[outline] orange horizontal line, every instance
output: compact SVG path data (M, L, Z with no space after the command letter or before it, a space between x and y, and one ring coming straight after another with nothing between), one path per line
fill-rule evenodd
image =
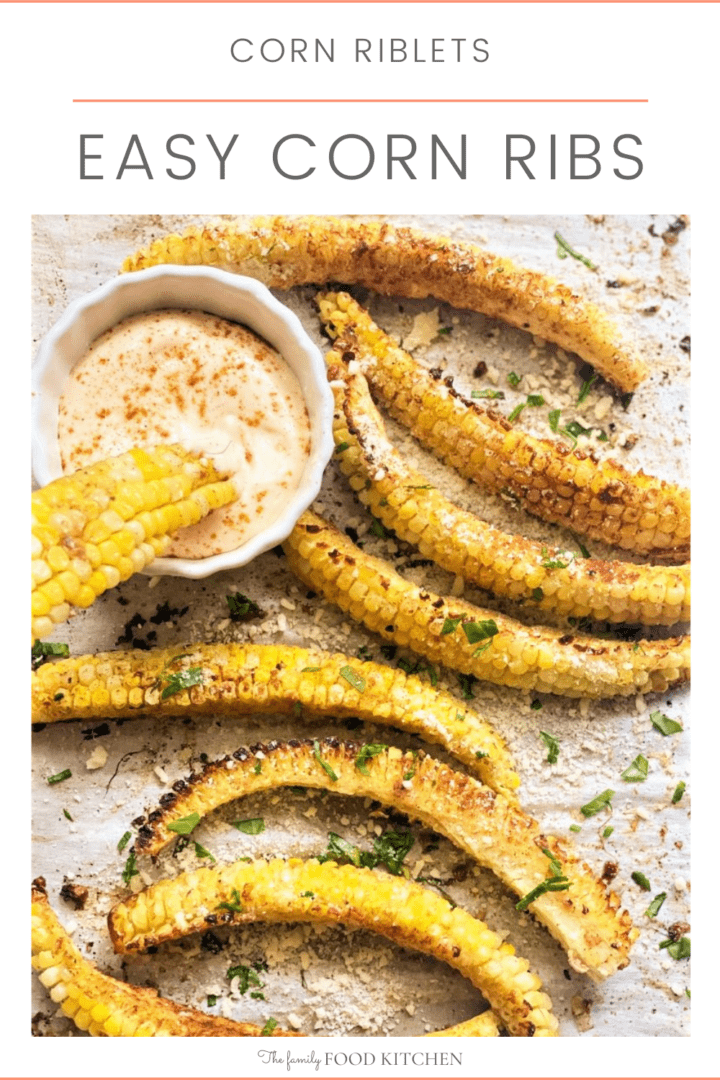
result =
M444 98L399 99L363 98L236 98L210 98L206 99L192 98L170 99L118 99L74 98L72 103L242 103L300 103L304 104L333 103L450 103L454 104L463 103L648 103L650 99L571 99L565 98L551 99L533 98L483 99L461 98L452 99ZM141 2L141 0L117 0L117 2ZM284 2L294 2L294 0L284 0Z

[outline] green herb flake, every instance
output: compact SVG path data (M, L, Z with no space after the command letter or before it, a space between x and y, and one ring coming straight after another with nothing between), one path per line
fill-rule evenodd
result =
M487 389L482 390L475 390L471 391L471 399L483 399L502 400L506 397L503 391Z
M66 819L72 822L74 820L72 816L69 811L65 808L63 810L63 814Z
M591 558L591 554L587 548L579 538L573 533L572 535L575 543L578 547L583 558L587 559Z
M646 911L645 915L651 918L655 918L658 914L666 898L667 894L664 891L653 898Z
M373 517L371 526L370 527L370 533L381 539L385 539L389 536L388 531L379 519Z
M488 752L482 751L475 751L475 758L479 760L486 758L489 756Z
M660 732L664 736L675 734L684 730L683 725L657 710L650 713L650 719L654 728Z
M338 779L338 776L329 764L321 757L320 750L320 746L318 740L314 740L313 745L313 755L318 764L322 767L332 781L337 783Z
M556 738L549 733L541 730L540 735L548 750L547 762L553 764L557 763L559 752L559 744Z
M606 826L602 834L603 839L606 839L610 837L614 831L614 826Z
M585 817L589 817L593 816L605 808L610 806L610 802L615 793L612 789L608 789L580 808L581 812Z
M258 776L262 771L262 760L258 758L255 762L253 769L253 773Z
M489 619L464 623L463 622L462 629L469 644L475 644L481 641L490 639L499 633L499 629L494 619Z
M544 405L545 401L542 395L536 394L531 394L527 396L526 402L527 406L534 407L540 407Z
M513 423L520 415L526 407L526 403L520 403L514 408L507 418L509 423Z
M569 830L572 832L576 833L581 832L581 826L580 826L576 824L573 824L569 826Z
M209 994L207 996L207 1007L214 1007L217 1003L217 999L218 1001L217 995Z
M327 852L319 857L319 861L323 862L331 859L343 862L349 861L355 866L373 869L382 863L391 874L398 876L405 875L404 860L414 843L414 835L408 830L389 829L380 836L373 839L373 851L364 851L346 841L336 833L329 833Z
M50 642L43 642L36 639L31 650L31 665L33 670L36 670L51 657L66 658L70 657L70 652L68 644L64 643Z
M260 617L264 614L258 604L240 592L230 595L226 595L226 601L228 605L231 619L237 622L249 621L251 619Z
M196 858L208 858L215 862L217 861L213 855L202 845L196 841L194 844L194 850Z
M691 943L689 938L682 937L678 940L668 939L659 944L659 949L667 949L669 955L677 960L690 958L691 952Z
M648 772L648 760L640 753L621 775L621 777L626 783L635 782L642 782L647 778Z
M198 666L194 666L182 671L164 675L166 682L161 694L161 700L165 700L171 696L197 685L202 685L204 678L202 668Z
M561 409L556 409L549 412L548 417L549 426L553 432L557 433L559 424L559 421L561 413Z
M250 994L250 998L257 1000L265 1001L266 999L264 994L258 991L252 991Z
M364 692L366 688L366 680L360 675L349 665L345 665L340 669L339 674L343 678L356 690L360 693Z
M596 270L598 268L596 264L592 263L590 259L574 250L558 231L555 231L554 236L557 246L556 253L558 258L565 259L569 255L582 263L592 270Z
M232 822L233 827L242 832L248 835L257 835L265 831L265 826L264 817L255 818L240 820Z
M239 892L236 888L231 890L231 900L222 902L218 905L216 910L225 910L236 913L242 913L243 908Z
M583 382L577 402L578 405L585 401L592 387L599 377L595 372L590 378Z
M278 1021L274 1017L270 1017L265 1023L261 1031L261 1036L271 1036L278 1024Z
M441 630L441 635L446 635L455 632L465 616L463 615L453 618L446 617Z
M552 558L547 547L543 546L541 550L541 564L544 568L551 569L565 569L575 557L573 553L566 562L557 555ZM568 553L562 553L564 556Z
M300 894L302 898L315 898L315 894L312 890L308 890Z
M238 978L238 991L242 996L252 987L264 988L264 984L260 979L256 971L251 967L244 965L236 965L227 969L227 978L232 981L233 979Z
M513 370L508 374L507 379L508 383L513 387L517 387L521 380L522 376L517 375Z
M343 441L335 446L335 454L340 454L349 448L350 444L348 441Z
M137 867L135 854L131 852L128 857L122 873L122 879L125 884L129 886L132 877L139 873Z
M568 889L571 883L564 874L561 864L548 848L542 848L543 852L549 860L549 868L550 876L536 886L515 905L516 910L524 911L538 898L548 892L563 891Z
M460 688L464 700L469 700L474 699L473 686L478 681L476 676L469 674L457 673L457 677Z
M126 847L132 837L132 833L130 831L126 831L123 835L119 841L117 845L117 849L118 853L122 853Z
M167 829L179 835L186 836L190 834L198 824L200 820L200 813L194 812L189 815L167 824Z
M532 590L532 599L537 602L543 601L544 597L544 593L542 587L537 587Z
M686 789L686 784L683 780L677 784L671 799L672 804L676 804L680 802L683 797L684 793Z
M63 782L72 777L72 771L68 768L47 778L47 783L50 785L54 785Z
M317 672L321 670L321 667L317 666L308 666L301 669L301 673L306 673Z
M360 773L366 776L370 775L367 765L367 761L389 749L388 744L372 743L370 744L365 744L361 747L360 751L355 760L355 766Z
M651 891L651 886L647 877L641 871L634 871L631 875L632 880L644 891Z
M538 699L534 699L531 703L530 708L534 711L538 711L542 709L542 702Z

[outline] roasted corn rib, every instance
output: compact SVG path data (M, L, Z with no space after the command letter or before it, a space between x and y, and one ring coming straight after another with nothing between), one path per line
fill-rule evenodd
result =
M689 678L690 637L641 642L611 641L539 626L525 626L517 621L455 598L438 596L403 579L387 561L365 554L329 522L308 511L302 516L283 546L291 568L303 582L384 638L407 647L432 662L498 684L553 693L571 697L601 698L664 690Z
M175 785L160 801L160 807L148 813L139 828L134 848L138 854L156 855L175 835L170 825L191 815L201 816L245 794L290 785L317 787L340 793L375 799L425 823L457 844L523 898L548 877L548 852L559 861L570 886L562 892L546 892L528 905L567 951L572 967L599 980L626 966L630 947L637 935L626 912L619 911L619 901L577 858L568 843L542 834L538 823L504 798L479 782L425 755L387 747L357 767L361 746L329 739L312 742L269 743L239 750Z
M383 222L321 217L289 218L280 216L252 219L248 225L221 221L160 238L124 261L123 271L134 271L161 263L206 264L256 277L270 287L284 288L307 283L339 282L362 285L385 295L420 298L432 295L459 308L467 308L503 320L577 353L620 389L633 392L648 373L631 344L620 342L618 329L605 314L564 285L545 275L515 266L509 259L496 257L471 244L458 242Z
M274 1037L296 1037L296 1033L276 1028L268 1033L255 1024L237 1022L208 1015L198 1010L160 997L156 990L127 984L102 973L81 955L58 920L49 904L44 880L38 877L32 885L32 964L52 999L79 1029L93 1036L128 1037L257 1037L270 1034Z
M327 354L328 372L335 399L334 432L338 463L358 499L389 529L447 570L499 596L533 603L541 609L579 618L587 616L614 622L671 625L690 618L690 567L651 566L583 558L503 532L453 504L420 473L410 467L388 440L383 421L373 403L365 377L358 371L350 372L335 348Z
M529 971L529 965L483 923L422 886L403 877L331 862L275 859L193 871L155 884L115 906L107 920L115 951L128 953L225 923L234 924L256 921L337 921L352 927L372 930L402 946L417 949L455 967L479 989L512 1036L556 1036L558 1027L548 996L542 992L540 980Z
M689 556L690 498L688 490L639 472L634 475L612 460L598 462L591 453L521 432L496 411L465 399L440 372L429 372L374 323L369 314L346 293L324 293L318 299L320 314L334 343L334 350L345 364L357 364L388 411L409 428L418 440L466 477L495 492L503 492L518 500L527 511L542 519L639 554L678 561Z
M179 446L166 446L148 450L134 449L55 480L32 494L32 637L41 639L69 617L72 608L88 608L98 595L141 570L167 550L172 532L197 522L210 511L237 498L234 484L222 478L209 461L189 453Z
M32 675L32 720L40 723L75 718L86 722L106 717L213 715L234 716L275 713L303 717L308 714L348 717L399 727L440 744L475 771L486 784L512 798L520 783L503 740L487 722L449 693L438 691L416 677L376 663L354 659L341 654L283 646L234 644L191 645L181 649L117 652L75 657L42 666ZM168 694L179 672L191 670L197 673L197 684Z

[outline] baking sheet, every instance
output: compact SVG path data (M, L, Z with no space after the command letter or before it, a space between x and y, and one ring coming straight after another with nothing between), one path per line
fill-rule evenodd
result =
M206 1009L208 994L219 1000L209 1011L264 1023L268 1016L316 1036L417 1035L467 1019L483 1007L479 995L457 972L367 934L333 927L249 927L218 933L221 949L203 947L198 937L165 947L152 955L121 960L110 953L105 927L106 912L125 892L117 843L133 820L198 763L268 737L337 735L354 740L420 747L420 740L380 726L264 718L261 722L200 720L51 725L33 734L33 874L45 876L53 905L79 942L105 971L160 990L163 995ZM475 683L473 707L496 724L513 751L522 780L521 803L549 831L570 839L598 873L608 861L618 865L614 885L641 932L629 967L599 987L570 970L563 952L494 878L441 838L414 824L417 841L407 860L412 873L440 877L454 900L506 935L540 975L554 1003L564 1037L689 1035L689 961L676 961L658 947L671 923L690 923L689 787L678 806L669 802L678 781L689 781L689 691L608 702L578 702ZM507 413L531 393L541 393L547 406L522 413L522 427L547 436L550 409L606 432L609 442L592 447L666 479L689 483L689 227L673 215L593 217L395 217L391 220L470 241L566 281L607 310L637 341L653 372L627 406L599 379L579 406L576 399L588 371L577 359L505 325L431 301L396 301L355 290L381 326L400 337L411 334L416 314L438 308L439 325L453 329L414 351L423 363L453 372L458 389L501 387ZM248 640L325 647L382 660L377 639L295 581L280 555L270 551L248 567L197 582L140 576L107 594L54 635L76 654L129 646L135 641L179 648L193 641ZM115 275L124 257L155 237L205 219L168 216L125 217L53 216L33 220L33 349L68 303ZM245 799L203 821L193 836L221 862L246 855L311 855L325 851L330 830L365 848L389 816L340 796L282 791ZM456 501L496 524L540 540L577 547L570 535L528 517L441 467L400 428L390 425L394 443ZM451 574L414 566L405 546L368 534L371 521L331 462L316 509L363 537L367 550L390 558L407 576L447 593L456 585ZM39 1036L82 1036L55 1008L33 979L33 1032ZM264 1000L231 993L227 967L263 961ZM311 336L322 345L309 287L277 294L297 312ZM265 614L248 624L231 623L224 596L239 590L257 601ZM190 849L141 869L144 883L199 863ZM616 791L611 813L584 820L578 808L608 786ZM77 913L57 897L65 878L90 890L87 906ZM684 733L665 738L652 728L648 713L657 708L684 723ZM651 765L644 784L624 784L619 775L642 752ZM572 258L558 259L555 230L599 266L596 272ZM226 826L235 818L264 817L266 832L250 838ZM558 763L549 765L539 730L551 731L561 745ZM650 898L664 890L668 897L657 920L644 916ZM457 676L441 671L439 683L463 699ZM99 745L109 756L101 769L87 767ZM643 892L630 878L635 870L649 878L652 892ZM72 779L49 787L46 778L69 767ZM465 588L467 600L493 606L481 592ZM523 377L516 391L506 381L510 370ZM489 368L480 381L472 374L479 359ZM610 554L593 541L593 556Z

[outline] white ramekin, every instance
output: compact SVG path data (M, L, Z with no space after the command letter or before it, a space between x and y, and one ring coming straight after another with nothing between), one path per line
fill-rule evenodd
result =
M41 487L62 475L58 438L58 404L70 371L100 334L130 315L162 308L188 308L200 310L246 325L267 340L283 357L299 380L310 420L311 450L298 488L289 500L282 514L270 526L232 551L200 559L158 558L147 568L146 573L201 578L216 572L242 566L287 538L299 516L317 496L333 446L332 431L333 400L321 353L308 336L296 315L275 299L265 286L250 278L210 268L166 265L119 276L70 305L41 343L33 371L32 449L34 478Z

